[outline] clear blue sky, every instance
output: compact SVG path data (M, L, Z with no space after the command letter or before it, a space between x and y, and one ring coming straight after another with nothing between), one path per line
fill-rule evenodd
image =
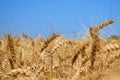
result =
M3 33L10 32L14 34L19 34L23 32L24 32L29 35L34 37L38 35L39 34L46 37L47 36L53 32L58 32L63 34L68 37L73 37L73 32L79 33L82 34L87 30L89 26L93 26L109 19L116 19L117 21L117 22L110 26L105 28L104 31L105 32L101 35L105 34L106 36L109 34L114 34L112 33L119 35L120 33L120 0L0 0L0 33ZM83 26L84 24L84 28Z

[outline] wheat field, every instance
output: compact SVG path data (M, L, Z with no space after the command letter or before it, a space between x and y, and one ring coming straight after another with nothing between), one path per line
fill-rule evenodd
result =
M108 21L103 23L99 25L94 28L90 27L90 31L89 36L86 37L81 39L70 39L66 38L60 34L56 33L53 34L47 38L38 37L34 39L24 34L20 36L13 36L9 34L5 34L3 38L0 39L0 80L119 80L120 72L120 39L100 39L98 31L101 29L115 22L115 20L110 20Z

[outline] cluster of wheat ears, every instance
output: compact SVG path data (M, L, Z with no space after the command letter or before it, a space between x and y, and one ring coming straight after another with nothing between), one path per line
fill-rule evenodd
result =
M24 34L20 36L12 36L9 34L5 34L3 38L0 39L0 80L108 80L113 75L120 75L120 39L101 39L98 34L98 31L102 28L115 22L114 20L110 20L108 21L103 23L99 25L94 28L90 27L90 36L80 39L68 39L61 35L57 33L53 34L49 37L47 39L40 37L40 36L35 39L32 38Z

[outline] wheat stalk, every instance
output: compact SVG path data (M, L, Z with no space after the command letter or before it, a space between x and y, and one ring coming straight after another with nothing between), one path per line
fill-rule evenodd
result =
M90 60L91 58L91 67L92 69L94 64L96 53L97 52L99 52L99 47L100 49L99 44L100 46L99 42L100 42L98 34L98 30L102 29L103 28L108 25L113 24L111 23L115 22L115 20L110 20L108 21L103 23L94 28L91 28L90 26L90 33L93 40L92 49L91 56Z
M11 35L8 34L7 37L7 47L10 53L9 55L8 53L9 57L9 61L12 69L15 69L16 67L16 56L14 48L13 39L12 40Z

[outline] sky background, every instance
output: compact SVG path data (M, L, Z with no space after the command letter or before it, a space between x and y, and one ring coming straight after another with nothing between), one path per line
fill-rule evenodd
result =
M77 36L83 36L87 32L90 30L88 30L90 26L95 26L101 23L110 19L114 19L118 22L116 22L110 26L109 26L105 28L100 31L100 35L103 36L107 37L113 34L118 35L120 35L120 0L0 0L0 34L7 33L11 33L15 35L19 35L23 32L33 37L37 37L38 33L39 34L44 37L46 37L54 32L58 32L69 38L73 38Z

